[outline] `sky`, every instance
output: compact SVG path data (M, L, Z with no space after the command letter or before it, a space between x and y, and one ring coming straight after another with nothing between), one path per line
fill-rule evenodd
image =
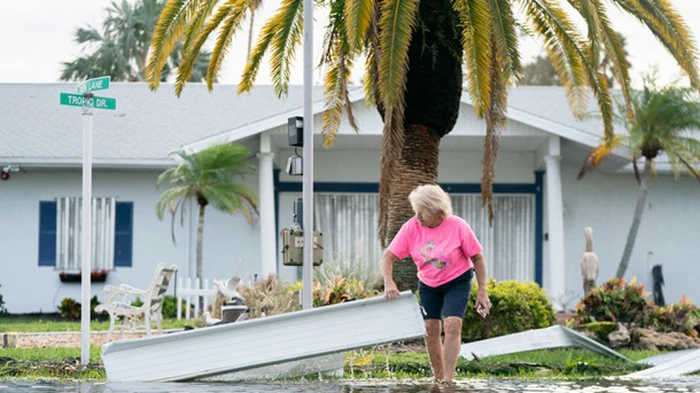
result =
M0 0L0 55L0 82L21 83L52 83L58 81L62 67L61 62L69 61L81 54L81 49L74 41L74 32L77 27L89 24L100 28L106 9L113 0ZM635 86L641 81L641 75L657 66L662 83L672 81L682 75L674 60L650 33L632 17L623 14L611 6L610 16L616 29L627 37L632 69L631 73ZM245 60L248 26L244 26L237 39L233 42L219 77L220 83L235 84L239 82ZM697 40L700 34L700 0L670 0L686 21ZM315 13L314 40L314 64L318 62L327 17L319 11ZM273 14L279 4L279 0L265 0L262 15L256 15L254 26L255 32ZM541 45L528 39L522 42L523 58L525 63L542 52ZM302 52L300 47L290 80L291 84L302 84ZM269 67L266 61L258 74L257 83L270 84ZM314 73L314 83L323 83L319 72ZM359 83L359 69L352 80Z

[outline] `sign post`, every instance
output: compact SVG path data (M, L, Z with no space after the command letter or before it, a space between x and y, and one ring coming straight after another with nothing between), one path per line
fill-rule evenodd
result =
M83 107L82 124L83 158L82 163L82 239L81 290L81 364L88 364L90 360L90 340L91 290L90 286L91 282L92 249L91 245L92 223L92 132L93 108L116 110L116 100L112 98L94 96L92 91L103 90L109 88L110 76L86 80L76 88L80 94L60 93L60 105L76 106Z
M313 126L314 122L313 115L313 100L312 96L313 74L313 0L303 0L304 23L303 28L304 69L303 74L303 128L304 134L303 157L303 221L306 226L303 232L304 246L303 251L302 286L302 301L303 309L309 309L313 307L312 298L313 272L313 244L314 224L313 215L314 210L313 203L313 163L314 135Z

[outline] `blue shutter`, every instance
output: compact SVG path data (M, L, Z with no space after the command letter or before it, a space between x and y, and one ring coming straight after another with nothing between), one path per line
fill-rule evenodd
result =
M40 201L39 222L39 257L38 266L46 266L55 267L56 263L56 239L57 207L55 201Z
M114 261L114 267L132 267L133 243L133 202L116 202L115 223Z

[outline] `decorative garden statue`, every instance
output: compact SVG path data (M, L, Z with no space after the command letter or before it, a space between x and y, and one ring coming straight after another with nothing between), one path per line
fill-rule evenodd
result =
M584 295L596 287L596 282L598 277L599 267L599 260L597 255L593 251L593 247L592 228L587 226L584 230L586 242L586 249L581 264L581 268L584 290Z

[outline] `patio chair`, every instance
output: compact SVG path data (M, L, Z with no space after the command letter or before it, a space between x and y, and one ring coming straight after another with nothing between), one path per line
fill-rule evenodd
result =
M124 330L128 329L134 332L144 328L147 336L151 336L151 322L155 322L158 332L162 334L162 307L164 297L172 277L178 268L175 264L166 268L164 264L159 263L148 288L144 290L138 289L122 283L118 287L107 285L104 289L106 293L111 294L108 303L99 305L95 308L95 312L107 312L110 317L110 325L106 340L109 342L117 322L121 318L119 338L123 337ZM137 296L144 303L138 307L131 304Z

